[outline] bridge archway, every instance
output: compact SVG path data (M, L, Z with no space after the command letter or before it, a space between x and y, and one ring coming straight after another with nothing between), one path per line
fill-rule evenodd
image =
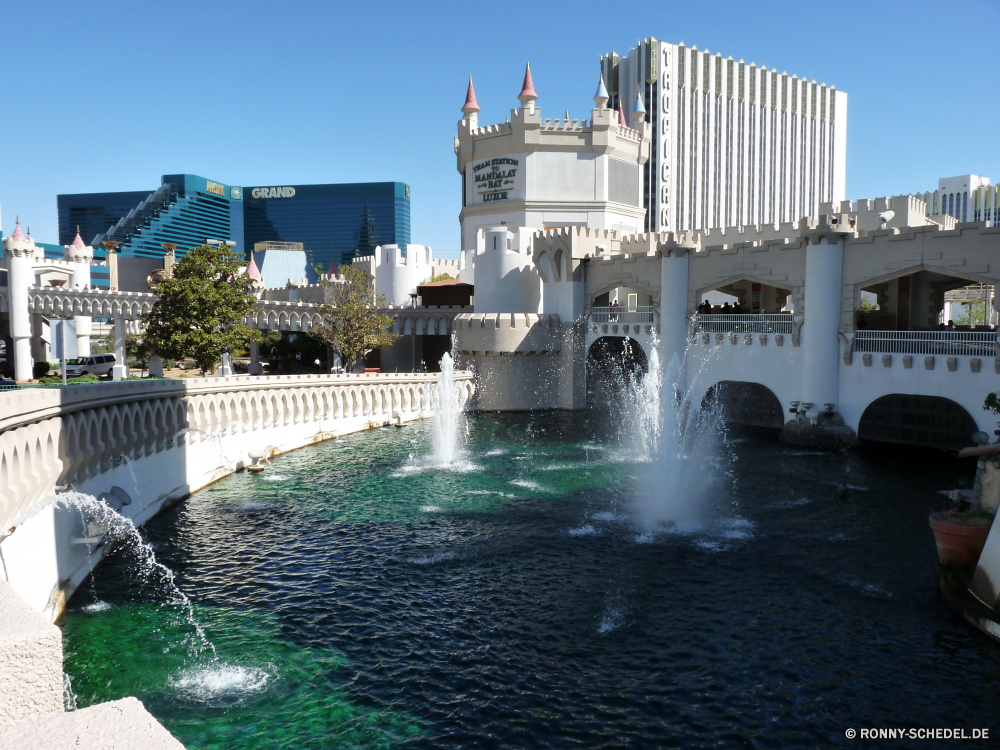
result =
M863 440L886 442L947 450L957 450L975 445L970 436L979 429L975 421L966 409L954 401L943 397L906 394L887 394L870 403L861 416L858 428L858 437Z
M628 383L639 374L643 376L648 372L648 359L644 349L637 340L626 336L601 336L590 345L587 352L586 365L587 397L589 402L596 399L607 403L616 394L623 393Z
M780 429L784 423L784 413L779 399L769 388L761 384L753 382L723 380L710 387L703 398L701 404L702 410L715 409L726 422L762 427Z

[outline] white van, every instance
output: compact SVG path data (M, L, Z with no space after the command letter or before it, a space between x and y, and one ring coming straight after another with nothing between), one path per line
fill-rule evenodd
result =
M79 358L71 362L67 360L66 371L67 377L76 377L85 374L92 374L99 377L110 376L113 368L116 363L116 356L113 354L103 354Z

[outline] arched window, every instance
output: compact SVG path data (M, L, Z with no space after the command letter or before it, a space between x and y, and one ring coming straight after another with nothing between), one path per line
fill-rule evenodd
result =
M947 214L954 217L954 194L949 194L948 199L948 209Z
M967 221L968 195L968 191L964 191L962 198L962 207L961 214L963 222Z

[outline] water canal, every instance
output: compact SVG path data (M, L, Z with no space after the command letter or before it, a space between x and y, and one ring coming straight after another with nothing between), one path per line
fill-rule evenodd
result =
M80 707L133 694L188 748L579 747L820 747L842 744L850 726L985 726L997 713L1000 691L1000 649L963 625L945 606L937 591L937 559L926 515L944 505L934 490L958 486L970 467L950 459L901 451L820 453L788 449L768 434L729 432L726 445L704 469L719 472L713 515L707 524L649 531L634 524L630 512L645 471L632 436L607 412L474 415L465 422L465 453L448 472L433 466L431 422L355 435L276 458L262 475L236 474L154 518L141 530L188 597L212 647L198 637L184 608L156 576L136 575L134 555L126 548L109 555L75 596L64 621L65 667Z

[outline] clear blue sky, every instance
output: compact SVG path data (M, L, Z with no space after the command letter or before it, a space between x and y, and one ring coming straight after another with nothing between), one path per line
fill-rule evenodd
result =
M39 1L5 4L0 131L0 202L4 234L11 234L18 213L39 241L55 242L57 193L154 189L163 174L189 172L237 185L401 180L412 185L412 241L432 245L438 257L457 257L459 242L460 179L454 167L453 140L469 74L473 74L483 123L502 122L516 102L526 57L530 59L543 116L589 117L601 53L626 54L640 37L685 43L832 84L849 94L847 196L853 199L936 188L936 178L972 172L1000 180L1000 100L997 77L1000 1L976 0L961 3L895 2L603 2L329 3L228 1L152 3L58 3Z

